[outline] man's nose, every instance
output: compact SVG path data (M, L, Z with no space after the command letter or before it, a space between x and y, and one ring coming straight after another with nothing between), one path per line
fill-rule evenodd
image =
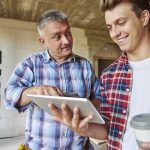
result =
M68 40L67 36L63 35L65 36L62 36L62 40L63 44L68 44L69 42L69 38Z
M119 36L120 36L121 33L119 29L115 27L114 27L111 32L110 34L111 34L112 39L117 38Z

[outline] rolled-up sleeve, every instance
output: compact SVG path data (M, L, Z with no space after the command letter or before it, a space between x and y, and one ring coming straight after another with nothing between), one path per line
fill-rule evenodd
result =
M32 63L29 57L28 59L26 59L17 65L9 79L5 87L4 94L4 103L6 107L6 108L11 109L15 109L19 111L20 112L24 112L28 107L29 106L17 107L17 105L19 100L22 93L25 89L30 87L33 86L33 70Z

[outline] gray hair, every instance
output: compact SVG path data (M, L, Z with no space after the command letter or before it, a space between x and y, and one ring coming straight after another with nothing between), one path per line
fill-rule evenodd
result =
M67 15L61 11L57 10L49 10L45 12L38 18L38 19L36 24L38 32L40 33L41 30L44 29L45 25L49 22L51 21L54 22L52 21L56 22L54 21L58 22L67 21L68 19Z

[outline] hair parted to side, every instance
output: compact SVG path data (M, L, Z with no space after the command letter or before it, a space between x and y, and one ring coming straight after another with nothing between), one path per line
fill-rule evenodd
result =
M130 2L133 6L134 7L132 8L137 8L132 10L135 11L136 14L136 10L136 9L139 9L137 11L138 13L140 9L142 13L143 10L147 10L150 11L150 0L100 0L99 2L101 11L106 12L104 11L110 10L117 6L119 3L124 2Z
M100 0L99 2L101 11L104 12L108 10L110 10L120 3L122 1L120 0Z
M135 13L138 18L140 17L143 10L148 10L150 14L150 0L100 0L99 2L101 11L104 12L108 10L110 10L114 8L119 4L122 2L127 2L131 3L132 7L132 9ZM150 22L149 20L149 25L148 25L149 27L149 31L150 29Z
M41 30L44 29L45 25L49 22L51 21L54 22L52 21L61 22L66 20L67 22L68 19L67 15L61 11L57 10L49 10L45 12L38 18L38 19L36 24L38 32L40 33Z

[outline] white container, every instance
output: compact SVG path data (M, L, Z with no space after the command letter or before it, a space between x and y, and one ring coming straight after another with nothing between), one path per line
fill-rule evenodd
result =
M134 131L136 138L137 142L139 146L140 147L142 143L150 143L150 113L143 113L145 114L140 114L133 117L130 123L130 125L134 130Z

